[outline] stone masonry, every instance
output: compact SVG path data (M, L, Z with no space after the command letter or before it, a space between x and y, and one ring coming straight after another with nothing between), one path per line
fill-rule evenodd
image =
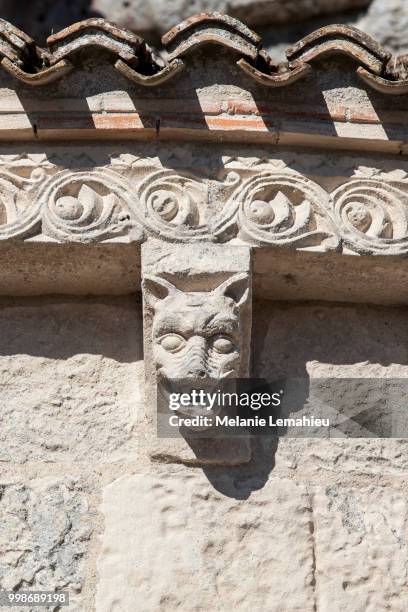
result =
M95 16L50 35L44 47L11 24L0 20L0 250L3 260L0 288L0 590L70 592L70 610L85 612L227 611L260 612L403 612L408 608L407 501L408 440L404 437L298 437L164 438L157 436L157 386L182 378L210 382L240 378L301 379L308 384L297 411L313 403L317 389L327 379L337 381L339 413L362 412L373 396L361 394L350 402L350 379L360 388L369 380L388 382L400 398L408 375L408 142L406 126L408 80L394 69L396 57L363 32L348 26L324 26L287 48L285 61L277 63L262 47L262 39L244 24L221 13L197 14L163 35L158 54L142 37ZM376 421L382 421L381 396L375 406ZM40 608L30 604L20 609L38 612Z

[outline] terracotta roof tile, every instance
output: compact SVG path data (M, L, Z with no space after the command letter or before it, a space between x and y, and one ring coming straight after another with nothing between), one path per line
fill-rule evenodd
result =
M103 19L97 18L93 18L75 24L47 38L47 43L51 56L50 64L58 62L62 59L69 57L86 47L93 47L97 46L106 49L114 54L127 61L132 61L137 56L140 49L145 47L144 41L134 33L118 27Z
M408 82L405 71L401 71L399 58L394 58L373 39L355 28L342 25L330 25L315 31L287 49L287 63L278 65L263 49L260 37L239 21L221 13L201 13L184 21L162 37L163 51L168 61L160 63L142 38L103 19L95 18L76 23L48 37L46 49L38 48L31 38L4 20L0 20L0 62L3 69L23 83L41 86L63 77L77 66L77 53L94 47L106 50L112 55L114 67L124 76L139 85L150 86L159 86L168 80L176 77L184 67L182 57L209 43L221 45L233 52L238 66L250 78L265 86L279 87L286 86L312 73L314 62L329 54L347 54L357 63L357 75L369 86L383 93L400 94L408 93Z
M206 25L207 26L215 25L223 29L231 30L233 32L240 35L245 38L255 46L259 46L261 42L261 38L259 36L240 21L225 14L213 12L214 13L202 13L192 16L171 29L171 30L162 36L162 43L166 45L172 42L181 34L193 30L198 26Z
M286 54L289 61L292 65L297 65L307 63L319 58L324 55L336 53L343 53L350 56L376 74L381 74L391 55L370 37L357 29L349 26L337 25L332 25L321 28L310 34L286 50Z
M321 28L311 33L287 49L286 52L288 59L293 59L311 48L315 47L325 40L339 40L343 39L354 43L364 48L383 61L389 61L391 54L387 51L371 37L358 29L354 27L340 24L333 24Z
M175 27L162 37L162 42L166 49L170 60L184 55L196 48L208 43L220 44L254 60L256 59L261 43L260 37L236 19L217 13L202 13L188 19Z
M0 55L8 58L18 64L20 64L29 57L32 48L34 48L34 43L33 39L17 28L3 19L0 19Z
M90 30L94 29L103 31L115 38L133 45L136 47L143 43L143 39L129 30L121 28L110 22L102 18L92 18L76 23L54 34L50 35L47 39L47 44L51 46L62 41L85 34Z

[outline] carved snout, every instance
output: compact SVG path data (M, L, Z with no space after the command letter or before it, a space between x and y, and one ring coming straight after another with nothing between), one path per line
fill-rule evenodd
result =
M204 378L208 375L207 368L207 357L206 352L207 352L205 339L199 336L195 336L188 341L188 347L183 360L183 369L185 369L185 378Z
M178 334L167 334L154 343L154 355L158 372L161 377L172 379L173 378L206 378L208 375L208 363L206 341L200 336L191 337L187 340Z

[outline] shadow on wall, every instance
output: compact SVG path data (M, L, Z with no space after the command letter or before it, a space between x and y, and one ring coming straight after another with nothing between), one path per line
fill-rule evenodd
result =
M252 458L249 463L239 467L204 467L203 471L211 484L215 489L224 495L231 498L242 500L248 499L254 491L262 489L267 482L270 474L273 470L275 466L275 456L278 449L279 439L275 437L263 436L252 438Z
M26 355L56 360L66 360L73 356L80 354L100 355L121 363L133 363L143 359L141 306L140 294L130 296L80 297L3 298L0 302L0 336L2 340L0 351L0 356Z
M406 323L407 307L378 307L352 304L259 302L254 304L253 319L253 376L272 380L287 377L312 379L310 378L404 378L408 377L408 327ZM263 487L275 465L275 458L280 439L267 436L253 438L253 459L246 465L234 468L204 468L204 472L213 486L226 496L238 499L248 499L252 492ZM301 410L302 406L296 406L295 410Z
M207 45L204 54L197 50L184 58L185 70L156 88L133 84L113 67L118 56L100 48L87 48L71 57L74 68L71 73L50 84L32 88L13 79L4 71L0 71L1 86L14 88L36 136L44 138L66 127L67 131L74 127L91 132L96 129L101 112L89 105L94 96L120 91L126 113L117 117L110 109L110 94L102 102L107 105L107 116L103 125L111 130L120 129L125 134L135 129L152 142L178 137L181 130L191 134L191 140L205 140L210 131L213 137L222 138L224 129L229 137L233 130L245 130L251 142L259 136L271 144L292 142L308 136L335 139L343 134L342 129L354 121L357 129L370 118L370 135L377 134L380 141L397 141L399 133L404 129L400 113L405 111L405 96L378 94L355 75L358 63L343 56L313 62L311 74L290 85L274 88L259 84L235 65L240 55L218 45ZM43 110L38 100L55 101L55 113ZM353 119L336 121L339 114L349 114ZM75 109L66 108L67 99L75 100ZM217 109L226 103L230 110L226 113ZM339 107L339 89L345 99ZM238 87L242 92L242 100L235 94ZM217 165L223 167L222 154ZM390 111L398 111L394 117Z

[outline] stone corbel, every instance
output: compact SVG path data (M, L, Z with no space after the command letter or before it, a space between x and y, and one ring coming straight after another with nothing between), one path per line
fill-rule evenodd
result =
M217 245L206 243L184 244L170 244L155 240L148 240L142 247L142 267L144 307L144 346L146 377L146 400L147 420L151 427L150 455L153 459L200 465L236 465L248 462L251 457L249 438L188 438L180 439L154 438L157 422L157 386L159 382L174 379L200 379L247 378L250 372L251 322L252 299L251 294L251 249L245 246Z

